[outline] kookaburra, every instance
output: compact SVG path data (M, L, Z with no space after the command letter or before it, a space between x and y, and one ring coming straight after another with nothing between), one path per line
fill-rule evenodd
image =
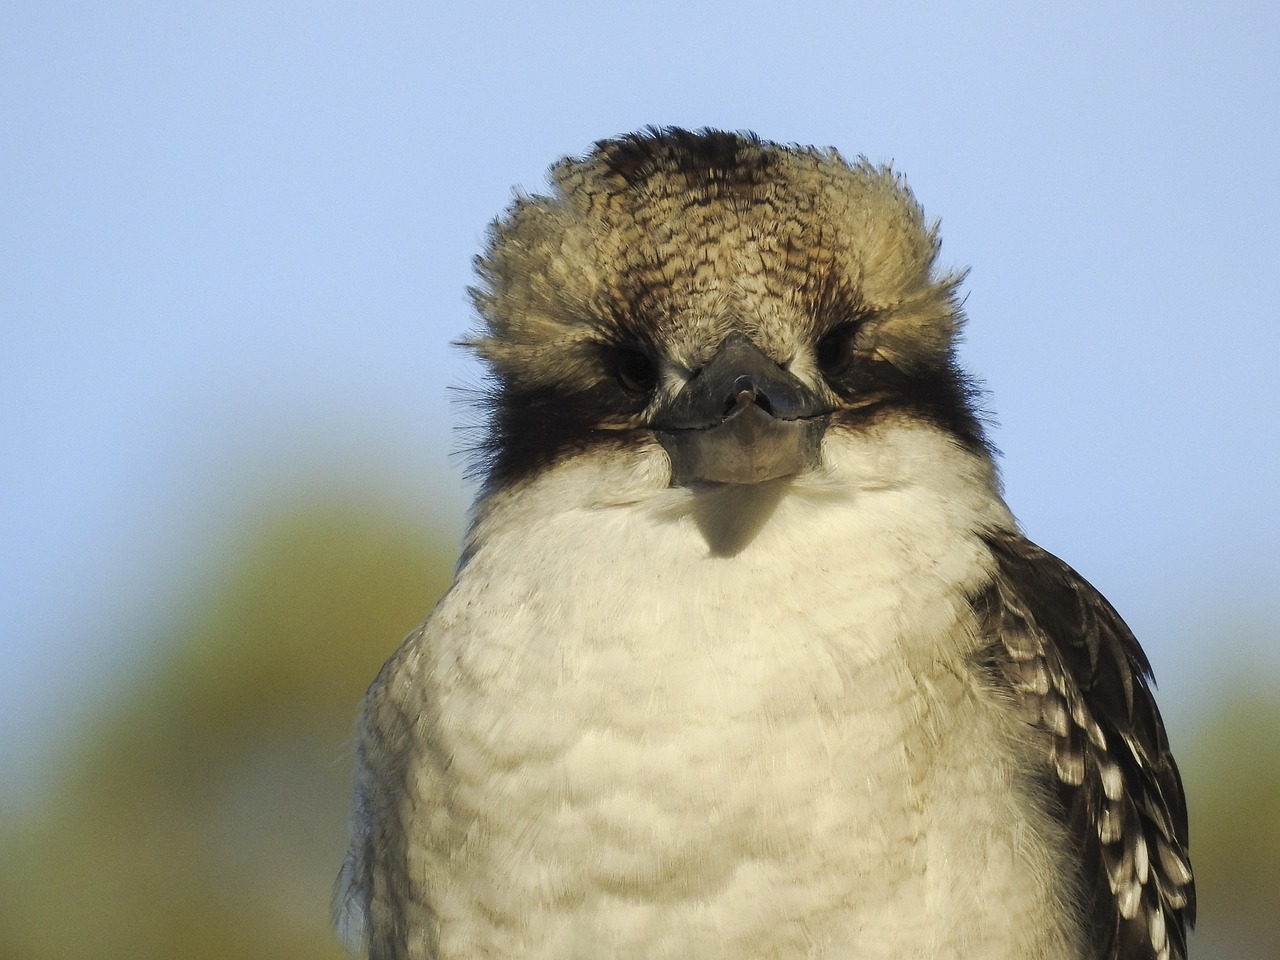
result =
M1113 607L1069 566L1026 539L1004 502L972 383L956 364L960 276L937 269L938 235L897 173L829 150L775 145L750 135L656 128L596 144L588 156L555 165L548 195L521 196L492 229L473 296L483 323L468 343L488 365L487 439L478 454L483 482L452 588L382 669L362 704L352 843L337 893L340 926L374 960L610 960L618 957L681 960L1119 960L1182 958L1195 907L1183 789L1151 691L1149 661Z

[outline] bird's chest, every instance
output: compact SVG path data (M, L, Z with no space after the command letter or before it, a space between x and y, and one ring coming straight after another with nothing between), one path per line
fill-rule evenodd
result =
M816 530L797 547L766 538L734 556L713 556L678 522L658 531L654 543L629 542L624 530L596 531L516 563L507 555L500 578L474 563L434 615L432 661L437 706L431 738L446 761L432 803L444 807L451 828L435 832L437 874L428 885L442 915L442 954L448 956L450 928L512 956L907 956L936 931L901 932L902 905L927 903L954 878L960 886L991 865L992 852L984 839L993 806L1007 804L1013 770L1000 759L1002 730L965 663L974 640L962 590L938 571L961 560L863 543L856 547ZM950 903L938 914L946 924L963 909Z
M442 698L442 726L453 735L452 747L528 802L527 814L550 832L553 822L572 829L591 852L597 874L637 875L634 857L643 856L655 882L672 859L695 859L704 871L729 862L728 849L758 842L777 842L791 827L812 834L814 808L841 777L844 794L896 763L886 752L903 743L924 703L902 646L894 599L883 587L850 592L817 572L739 563L734 559L678 559L665 568L601 555L547 577L502 584L512 602L476 632L463 628L450 636L472 636L455 649ZM688 864L679 873L691 881Z

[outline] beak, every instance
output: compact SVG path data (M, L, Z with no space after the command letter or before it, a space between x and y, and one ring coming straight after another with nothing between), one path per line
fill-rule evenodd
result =
M656 412L651 424L672 462L672 485L685 485L695 482L751 484L799 473L815 465L830 411L816 393L762 352L744 335L736 332L727 337L710 360L667 405Z

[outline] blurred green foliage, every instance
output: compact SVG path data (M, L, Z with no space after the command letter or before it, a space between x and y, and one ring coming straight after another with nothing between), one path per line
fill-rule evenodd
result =
M1193 944L1193 957L1271 960L1280 956L1280 703L1275 684L1262 677L1241 675L1218 700L1216 708L1187 750L1179 752L1190 805L1192 858L1197 880L1200 921Z
M329 927L329 898L345 843L353 720L363 691L401 636L421 620L450 578L454 549L420 527L382 509L339 501L286 510L258 531L226 576L194 591L189 618L128 692L83 737L62 788L32 819L0 833L0 955L8 960L255 960L337 960L345 955ZM1251 694L1258 684L1241 683L1190 745L1178 745L1192 806L1193 856L1199 882L1202 924L1192 946L1195 958L1274 957L1280 940L1280 706L1273 695Z
M346 956L328 925L331 889L345 846L345 819L350 796L352 730L360 698L381 664L447 586L456 550L452 544L433 543L425 528L378 510L337 502L286 511L263 529L225 578L195 593L189 620L110 713L83 735L68 779L35 819L4 838L0 899L0 956L9 959L253 960L321 960Z

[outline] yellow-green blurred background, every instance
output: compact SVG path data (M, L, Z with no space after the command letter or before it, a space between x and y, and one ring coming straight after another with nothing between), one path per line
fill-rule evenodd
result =
M1009 501L1030 535L1079 569L1116 604L1147 647L1188 789L1202 920L1192 954L1202 960L1280 957L1280 510L1278 240L1280 217L1280 7L1263 3L1133 4L731 2L433 4L65 2L15 5L0 32L0 959L340 957L327 906L344 843L352 725L361 693L398 640L427 613L450 576L469 494L455 450L474 442L465 396L480 374L449 342L468 328L469 261L515 184L537 191L546 164L601 137L655 123L754 129L773 140L835 145L903 170L930 216L941 216L946 266L968 266L964 360L989 386Z

